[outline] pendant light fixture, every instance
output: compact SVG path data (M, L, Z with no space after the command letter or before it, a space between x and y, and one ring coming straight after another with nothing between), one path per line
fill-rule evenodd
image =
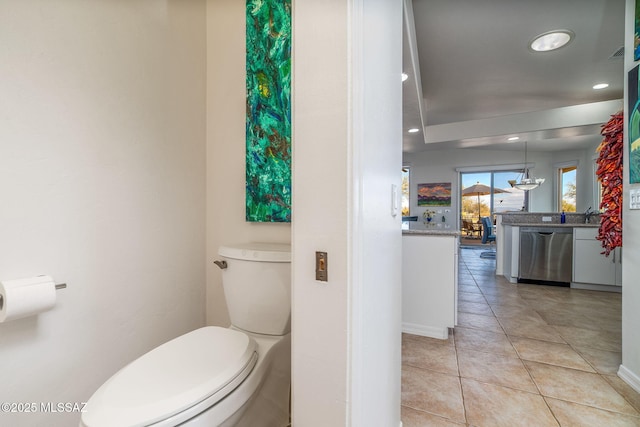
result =
M538 178L530 176L527 162L527 141L524 141L525 149L524 168L519 180L510 180L508 181L512 188L516 188L525 191L531 190L536 188L543 183L544 183L545 179L543 178Z

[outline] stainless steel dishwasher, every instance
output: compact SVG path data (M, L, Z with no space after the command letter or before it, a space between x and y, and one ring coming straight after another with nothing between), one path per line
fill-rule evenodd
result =
M518 281L562 285L570 284L572 276L573 240L573 231L571 227L520 227L520 252Z

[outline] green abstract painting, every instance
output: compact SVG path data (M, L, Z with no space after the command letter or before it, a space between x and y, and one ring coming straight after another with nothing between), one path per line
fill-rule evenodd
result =
M290 222L291 218L291 0L246 0L246 78L247 96L246 119L246 220L254 222Z

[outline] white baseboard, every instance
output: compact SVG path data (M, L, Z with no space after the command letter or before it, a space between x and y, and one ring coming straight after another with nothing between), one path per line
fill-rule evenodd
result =
M410 334L445 340L448 339L448 334L449 332L447 327L443 328L434 327L414 324L403 322L402 325L402 332Z
M511 283L515 284L519 283L517 281L517 277L513 277L509 275L502 275L507 281Z
M592 290L599 291L613 292L622 293L622 287L620 286L604 285L590 284L571 282L569 287L576 289Z
M640 376L639 376L627 368L623 365L620 365L619 369L617 374L620 378L637 392L640 393Z

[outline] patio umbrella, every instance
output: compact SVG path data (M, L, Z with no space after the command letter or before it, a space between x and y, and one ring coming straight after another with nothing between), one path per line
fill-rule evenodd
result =
M508 193L508 191L497 188L493 188L493 192L491 191L491 187L477 182L477 183L462 190L461 194L463 197L468 196L477 196L478 202L478 218L481 222L480 205L480 196L485 195L503 193Z

